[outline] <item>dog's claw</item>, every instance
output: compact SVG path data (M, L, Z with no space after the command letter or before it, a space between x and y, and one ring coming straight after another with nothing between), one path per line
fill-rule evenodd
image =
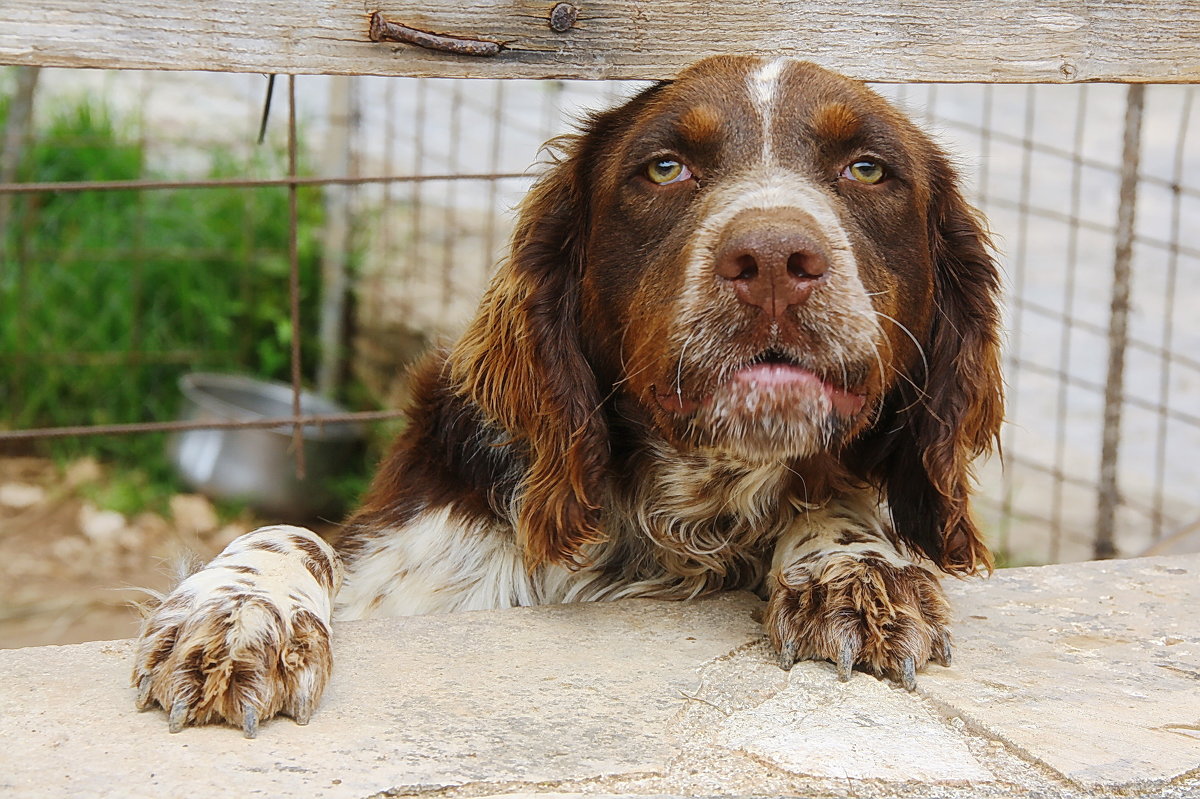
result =
M916 687L916 668L915 659L911 656L906 658L903 662L901 670L901 681L904 688L909 691L915 691Z
M148 710L152 706L153 702L150 697L152 678L150 674L144 674L139 681L135 704L136 708L140 711Z
M182 699L177 699L173 704L169 713L168 720L168 728L170 733L177 733L181 731L186 724L188 712L188 706L186 700Z
M798 643L793 640L785 642L782 646L779 657L779 664L782 669L786 671L790 670L797 660Z
M952 660L952 645L949 632L943 631L939 637L933 648L932 658L935 663L944 667L950 667Z
M856 652L856 647L852 641L848 639L843 642L837 663L837 672L839 681L845 682L849 680L854 666L854 659Z
M244 737L248 739L253 739L257 736L259 719L257 710L253 705L246 703L243 709L243 727Z
M313 711L313 704L308 698L304 698L297 703L296 707L292 710L291 714L295 722L299 725L303 726L308 724L311 718Z

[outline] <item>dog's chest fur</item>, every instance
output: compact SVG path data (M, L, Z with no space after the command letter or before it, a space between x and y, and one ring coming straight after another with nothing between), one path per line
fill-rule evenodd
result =
M594 601L633 597L690 598L730 587L757 590L762 583L772 546L807 505L794 489L798 478L785 464L746 465L715 455L686 457L660 452L635 480L613 479L604 517L607 539L585 548L574 567L543 565L526 570L511 519L478 520L446 508L426 512L394 530L383 530L364 545L349 565L346 583L337 603L339 618L402 615L570 601Z

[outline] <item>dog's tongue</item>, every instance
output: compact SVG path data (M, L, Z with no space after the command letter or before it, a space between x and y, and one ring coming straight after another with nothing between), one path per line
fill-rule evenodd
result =
M865 402L865 397L836 387L823 380L813 372L796 365L777 363L758 363L741 368L733 376L733 381L761 390L787 390L821 392L828 397L835 413L845 416L850 416L860 412Z

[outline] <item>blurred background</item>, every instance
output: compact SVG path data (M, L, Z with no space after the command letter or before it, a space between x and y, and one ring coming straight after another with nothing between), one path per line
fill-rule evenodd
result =
M404 421L394 413L406 391L403 367L433 342L451 339L465 323L503 250L517 202L539 170L539 147L588 111L620 102L644 84L615 82L303 77L295 79L295 134L289 135L287 79L278 80L262 144L257 142L269 81L256 75L0 68L0 648L131 636L136 632L135 587L163 588L183 552L208 558L241 532L295 513L330 531L367 484L373 464ZM876 86L917 119L954 154L972 199L989 217L1006 275L1006 368L1010 416L1002 437L1004 457L981 465L979 514L1003 565L1019 565L1200 550L1200 206L1200 117L1191 87L947 85ZM205 377L213 374L302 383L308 390L301 412L356 422L304 425L306 482L263 489L293 492L271 501L222 491L221 474L293 473L293 426L235 427L292 414L289 388ZM245 455L234 465L215 458L236 431ZM227 429L163 431L173 422L215 420ZM264 468L268 457L284 457L287 469Z

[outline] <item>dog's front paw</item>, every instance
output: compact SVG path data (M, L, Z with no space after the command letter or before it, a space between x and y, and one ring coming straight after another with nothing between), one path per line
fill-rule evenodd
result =
M307 723L323 691L332 667L329 624L331 601L341 581L341 563L331 548L308 530L290 527L263 528L238 538L210 564L181 583L146 619L138 645L132 680L139 710L158 705L167 711L170 732L177 732L189 724L223 722L240 726L248 738L256 737L259 722L283 712L302 724Z
M797 659L828 659L837 664L839 679L847 680L855 666L899 681L907 690L915 689L916 671L931 660L942 665L950 664L949 606L934 575L916 565L897 566L878 557L841 553L792 565L775 573L765 619L767 632L780 655L780 666L789 670Z

